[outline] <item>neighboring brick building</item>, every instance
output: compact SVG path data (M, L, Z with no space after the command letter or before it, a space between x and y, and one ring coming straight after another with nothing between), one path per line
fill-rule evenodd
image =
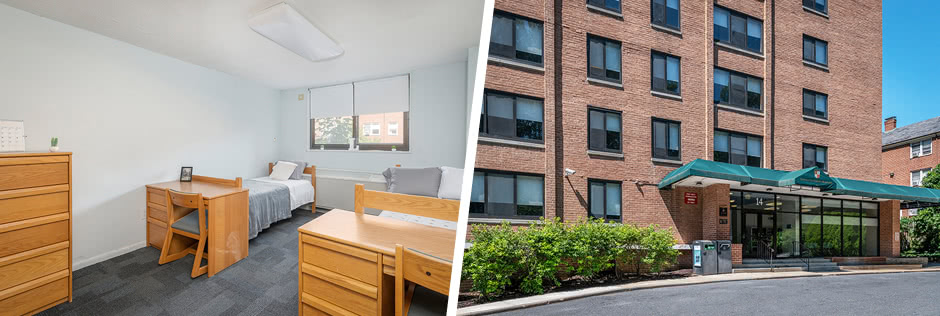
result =
M655 184L673 170L696 159L716 160L778 170L795 170L816 165L838 177L881 182L878 143L881 114L882 46L882 1L835 2L828 6L822 1L692 1L670 0L635 1L559 0L496 0L472 197L470 223L490 223L508 219L520 224L539 216L559 216L568 221L593 216L640 225L654 224L674 229L681 244L686 245L697 239L735 239L735 256L741 258L741 232L732 233L728 220L737 223L741 216L719 216L717 209L731 207L736 215L740 206L726 198L737 188L725 184L680 186L660 191ZM899 255L890 241L897 222L882 222L881 255ZM686 203L687 192L696 202Z
M885 131L882 137L882 165L883 183L908 186L920 186L923 177L933 168L940 164L940 155L934 153L940 134L940 116L897 128L896 116L885 119ZM916 214L916 208L901 213L902 217Z

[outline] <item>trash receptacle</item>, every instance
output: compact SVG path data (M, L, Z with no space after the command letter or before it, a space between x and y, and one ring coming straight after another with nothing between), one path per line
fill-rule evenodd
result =
M710 240L697 240L693 242L693 273L701 275L709 275L718 273L718 268L717 249L715 242Z
M728 273L732 273L732 246L730 240L720 240L715 242L717 249L717 273L721 274Z

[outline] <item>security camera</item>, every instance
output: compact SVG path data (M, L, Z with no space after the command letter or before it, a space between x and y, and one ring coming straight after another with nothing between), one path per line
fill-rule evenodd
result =
M565 176L570 176L575 174L576 172L577 171L567 168L565 168Z

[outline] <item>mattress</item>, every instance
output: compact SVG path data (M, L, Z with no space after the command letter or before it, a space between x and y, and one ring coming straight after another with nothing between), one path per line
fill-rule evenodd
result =
M315 193L308 176L307 180L290 180L280 181L264 177L244 181L243 186L249 190L249 239L253 239L263 230L269 228L271 224L291 217L293 210L301 206L314 201Z

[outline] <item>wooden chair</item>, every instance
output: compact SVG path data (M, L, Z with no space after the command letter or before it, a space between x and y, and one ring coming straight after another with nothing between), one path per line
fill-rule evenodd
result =
M202 194L184 193L166 189L168 227L161 252L159 264L163 264L177 260L184 257L188 254L193 254L195 258L191 274L192 279L208 272L208 265L201 266L203 257L208 259L209 255L205 253L208 231L208 221ZM172 241L176 234L199 241L194 250L193 243L187 243L180 240ZM171 247L179 250L171 253Z
M365 208L370 208L402 213L438 219L457 222L459 213L459 201L421 196L402 194L370 190L366 190L363 184L355 184L355 212L359 214L363 214Z
M452 266L451 262L410 249L405 249L401 244L396 245L395 268L395 316L407 316L410 311L417 311L422 314L443 315L447 308L447 297L450 285ZM434 292L422 291L417 285Z

